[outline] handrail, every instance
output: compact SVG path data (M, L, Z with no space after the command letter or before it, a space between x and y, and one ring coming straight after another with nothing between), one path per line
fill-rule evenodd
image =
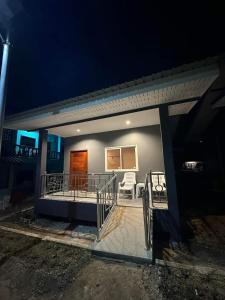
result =
M143 204L143 214L144 224L145 240L145 244L146 250L148 250L153 249L152 244L153 246L153 210L151 206L151 200L149 196L149 174L146 174L145 185L144 191L142 196Z
M99 190L99 193L103 192L104 189L111 184L111 183L117 176L117 174L114 174L112 178Z
M101 238L104 229L114 209L117 204L117 197L116 184L117 174L114 174L112 178L101 188L97 190L97 241L99 242Z

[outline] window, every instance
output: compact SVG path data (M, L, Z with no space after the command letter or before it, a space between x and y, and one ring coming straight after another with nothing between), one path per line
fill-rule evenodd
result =
M105 148L105 170L107 171L111 171L115 170L120 171L138 171L138 165L137 146L131 146L122 146Z

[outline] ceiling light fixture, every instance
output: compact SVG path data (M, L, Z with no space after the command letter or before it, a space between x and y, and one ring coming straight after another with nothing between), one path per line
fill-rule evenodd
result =
M130 120L127 120L126 123L128 125L130 125L131 121L130 123Z
M78 132L80 132L80 129L75 130Z

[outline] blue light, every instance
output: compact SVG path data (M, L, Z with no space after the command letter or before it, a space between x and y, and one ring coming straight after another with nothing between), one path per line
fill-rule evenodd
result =
M60 152L61 146L61 138L62 137L58 136L58 152Z
M24 136L29 137L35 139L35 148L38 148L38 142L39 136L39 132L30 132L23 130L18 130L17 133L17 137L16 144L19 145L21 144L21 136Z
M31 132L23 130L19 130L18 129L17 134L16 144L19 145L21 144L21 137L24 136L35 139L35 148L38 148L39 132ZM56 149L59 153L61 149L61 138L62 137L49 134L48 137L48 141L54 142L53 143L54 145L54 149L52 150L56 151Z

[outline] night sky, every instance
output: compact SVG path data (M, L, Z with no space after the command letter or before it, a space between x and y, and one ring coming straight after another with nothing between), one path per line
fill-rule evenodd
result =
M4 23L2 1L6 2L8 0L0 0L0 16L1 20L0 31L4 33L4 27L10 27L12 46L11 50L6 113L13 113L62 100L147 75L185 63L225 52L224 25L225 15L224 10L213 0L211 6L205 2L180 1L178 5L172 5L172 1L135 1L61 0L28 0L20 1L22 8L11 20L8 24ZM10 0L11 5L14 1Z

